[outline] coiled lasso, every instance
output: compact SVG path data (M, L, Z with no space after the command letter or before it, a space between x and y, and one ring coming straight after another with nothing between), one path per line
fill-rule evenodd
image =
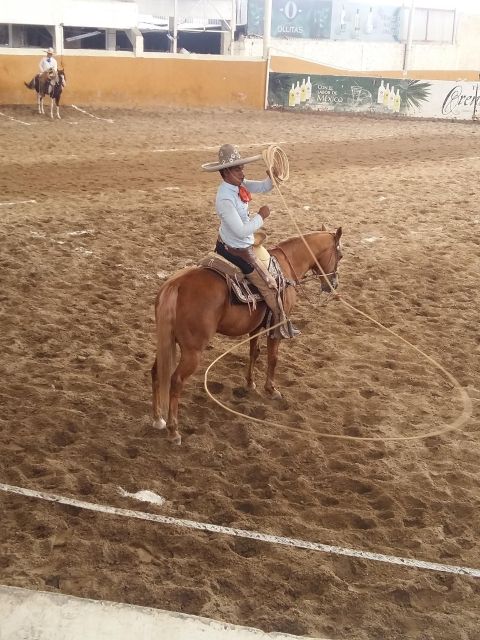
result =
M263 150L262 157L267 168L275 183L283 183L289 179L289 162L286 154L278 145L270 145L268 148Z
M455 377L436 360L404 338L369 315L353 306L337 294L305 239L278 186L277 185L289 179L289 162L285 153L278 145L270 145L257 159L263 158L272 181L284 205L285 209L302 240L320 271L329 285L332 292L343 305L357 313L402 342L424 358L441 372L451 383L458 393L463 405L463 409L456 419L442 428L419 435L409 436L377 436L365 437L321 432L311 434L320 437L334 439L361 441L411 441L424 439L460 429L471 417L473 409L471 398ZM305 434L305 430L282 424L274 421L257 418L239 412L227 406L212 395L208 388L208 374L215 364L240 346L250 341L250 336L227 350L213 361L207 368L204 375L204 387L207 394L216 404L235 415L246 418L251 422L261 423L293 431L299 431ZM256 334L258 336L268 333L268 328Z

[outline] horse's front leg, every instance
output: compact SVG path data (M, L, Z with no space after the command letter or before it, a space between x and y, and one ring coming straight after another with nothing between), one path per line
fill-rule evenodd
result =
M42 103L42 99L40 95L41 94L37 94L37 101L38 113L41 114L42 114L42 109L43 105Z
M50 118L53 119L53 112L54 104L54 100L55 99L51 98L51 103Z
M168 440L174 444L181 445L181 436L178 430L178 409L180 397L186 381L197 369L200 362L201 350L183 348L181 350L181 355L179 363L171 378L170 392L169 413L167 422L168 436Z
M256 386L254 378L255 376L255 365L260 353L259 341L259 337L254 333L250 333L251 338L250 340L249 347L250 355L246 373L246 378L247 388L250 390L255 390Z
M280 341L281 340L268 337L267 340L267 376L265 385L266 394L275 399L279 399L283 397L274 385L274 379L278 356L278 352Z

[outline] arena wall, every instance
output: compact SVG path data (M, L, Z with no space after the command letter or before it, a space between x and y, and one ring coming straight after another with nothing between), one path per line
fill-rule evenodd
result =
M201 56L154 56L135 57L129 54L97 53L94 55L66 55L58 61L64 65L67 77L67 87L62 101L67 104L132 107L178 106L185 107L214 107L263 109L265 105L265 93L267 69L266 61L259 59ZM20 52L13 54L0 53L0 104L32 104L35 98L33 92L24 87L24 81L30 80L37 71L42 50L35 55ZM275 56L270 59L269 72L289 74L304 74L328 76L363 76L364 72L348 71L293 57ZM408 79L478 81L478 74L468 70L425 70L409 72ZM369 77L403 78L402 72L398 71L369 71Z
M152 58L142 58L115 56L66 56L62 58L67 78L67 84L63 101L67 104L93 104L99 106L116 106L147 107L160 106L223 107L239 107L263 109L265 101L265 90L267 67L264 61L233 58L190 57L182 56L174 57L170 55ZM31 104L34 100L34 94L24 86L24 81L29 81L38 71L38 64L43 52L39 51L37 55L0 55L0 104Z

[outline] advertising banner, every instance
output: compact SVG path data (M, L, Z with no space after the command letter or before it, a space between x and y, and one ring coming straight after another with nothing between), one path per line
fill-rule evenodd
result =
M323 39L330 38L332 9L332 0L273 0L272 9L271 36L275 38L287 37L298 38ZM248 7L247 29L248 35L263 35L264 9L264 0L249 0Z
M268 104L269 108L281 108L296 111L325 111L394 114L401 116L458 119L468 120L480 114L480 91L479 84L474 82L452 82L386 78L331 76L271 73L269 77Z
M332 14L332 25L331 38L335 40L345 40L356 39L364 41L398 41L401 33L400 28L403 13L401 7L387 6L373 6L352 2L334 2Z

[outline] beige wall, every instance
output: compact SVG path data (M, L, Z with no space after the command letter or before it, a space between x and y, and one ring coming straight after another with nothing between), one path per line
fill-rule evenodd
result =
M133 106L153 107L157 106L216 107L242 107L256 109L264 109L266 63L260 60L189 58L156 57L148 58L104 56L64 56L63 61L67 78L63 101L68 104L107 106ZM22 83L31 79L36 72L40 56L5 54L0 54L0 104L31 104L34 100L33 92L27 89ZM365 72L341 70L301 59L278 56L271 59L270 70L275 72L329 75L403 77L398 70ZM410 78L430 80L478 80L478 73L466 70L418 70L408 73Z
M65 55L63 59L67 80L67 86L64 92L64 103L126 106L157 106L162 105L244 107L258 109L264 108L266 64L260 60L203 59L186 57L136 58L97 56L72 56ZM22 83L31 79L37 72L40 55L11 55L1 53L0 58L0 104L23 104L32 102L33 94Z
M402 71L396 70L380 70L358 71L341 69L297 58L282 56L276 56L271 58L270 70L274 72L285 73L295 73L316 75L355 76L366 77L364 76L375 77L403 78ZM414 79L435 80L451 80L455 81L459 79L476 81L480 77L476 71L466 70L446 70L425 69L421 70L411 70L408 74L408 78Z

